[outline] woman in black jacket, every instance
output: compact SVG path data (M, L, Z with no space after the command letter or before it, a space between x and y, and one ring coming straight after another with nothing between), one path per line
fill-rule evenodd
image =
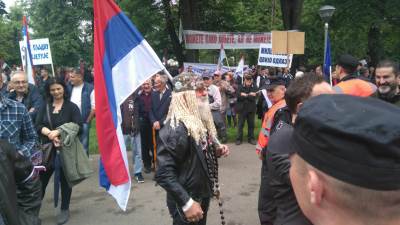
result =
M60 213L57 217L57 224L65 224L69 219L69 207L72 189L68 184L64 175L62 167L56 150L60 145L60 133L56 128L66 123L72 122L82 126L82 121L79 109L74 103L70 102L66 93L66 86L62 80L51 79L45 87L47 102L41 109L38 114L36 120L36 127L44 143L48 142L52 142L54 146L49 162L47 166L47 171L41 175L43 198L44 196L46 187L54 171L56 170L55 180L56 184L61 183L61 209ZM57 199L55 199L55 207L58 203Z

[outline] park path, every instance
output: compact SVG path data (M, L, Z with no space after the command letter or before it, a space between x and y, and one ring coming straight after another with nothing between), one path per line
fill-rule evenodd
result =
M99 155L92 155L91 160L93 166L96 170L96 174L73 189L73 192L70 206L71 218L67 225L168 225L172 224L165 202L165 191L160 187L155 185L155 183L152 179L153 174L144 174L145 183L139 184L133 181L132 189L128 207L126 212L121 211L117 206L113 198L106 193L103 189L99 187L97 173ZM260 171L261 163L256 155L254 145L244 144L238 146L230 144L229 146L231 150L231 155L226 158L220 159L220 179L222 196L224 203L224 208L227 225L258 225L257 202L260 179ZM55 224L55 210L53 207L53 187L52 180L49 184L40 215L43 225L51 225ZM216 200L212 200L207 225L216 225L220 224L219 211Z

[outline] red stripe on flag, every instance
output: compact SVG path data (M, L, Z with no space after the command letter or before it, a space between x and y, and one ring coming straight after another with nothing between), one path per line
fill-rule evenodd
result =
M107 93L103 69L103 63L105 51L104 34L110 19L121 11L115 3L111 0L94 0L94 60L95 76L94 80L95 84L96 110L96 127L100 152L104 169L111 184L117 186L129 182L129 177L122 154L113 120L112 113L110 109L109 100Z

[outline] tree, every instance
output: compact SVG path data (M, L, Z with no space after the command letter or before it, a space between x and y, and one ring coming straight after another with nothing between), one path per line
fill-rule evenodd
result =
M4 59L8 64L20 64L21 62L20 57L19 42L21 39L21 31L22 25L23 7L17 5L10 7L10 11L7 15L0 17L0 59Z
M92 16L92 10L91 1L77 0L56 1L52 0L32 0L30 7L30 11L32 24L31 26L34 31L32 37L37 38L49 38L52 52L53 63L57 65L70 66L76 66L81 58L88 60L92 59L92 30L91 26Z
M6 7L5 3L1 0L0 1L0 16L7 14Z

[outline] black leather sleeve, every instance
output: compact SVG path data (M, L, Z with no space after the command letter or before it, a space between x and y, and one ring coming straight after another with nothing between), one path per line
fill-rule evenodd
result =
M180 165L182 165L186 155L189 150L189 138L186 130L183 126L179 126L174 130L169 126L164 126L160 132L160 138L157 144L157 170L155 176L156 182L163 188L167 191L167 193L173 197L180 207L183 207L190 198L189 194L184 188L178 181L178 174Z
M278 110L277 111L274 116L273 123L271 129L270 135L271 135L277 130L277 126L279 126L281 122L288 124L292 124L291 121L291 114L288 108L286 107L284 107Z
M275 169L275 171L274 175L283 182L289 185L291 185L289 174L290 164L289 155L285 154L277 154L269 152L268 153L272 164Z

